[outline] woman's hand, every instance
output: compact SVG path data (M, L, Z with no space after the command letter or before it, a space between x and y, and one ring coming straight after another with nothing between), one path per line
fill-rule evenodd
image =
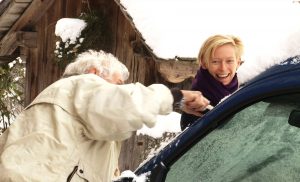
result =
M182 94L183 94L183 98L181 107L182 111L187 112L185 113L192 114L197 116L201 116L204 115L200 112L207 109L211 109L213 107L209 105L210 103L210 101L202 95L203 94L199 91L181 90Z

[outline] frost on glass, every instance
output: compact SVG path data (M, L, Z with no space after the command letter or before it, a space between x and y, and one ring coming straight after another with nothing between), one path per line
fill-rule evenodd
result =
M300 104L299 100L290 99L290 101L282 100L286 98L277 98L263 102L259 102L241 111L230 118L227 124L215 130L197 144L184 155L171 167L166 179L167 182L184 181L190 181L195 182L204 181L219 182L234 181L238 182L243 181L300 181L300 129L288 124L288 119L291 111L295 109L300 110Z

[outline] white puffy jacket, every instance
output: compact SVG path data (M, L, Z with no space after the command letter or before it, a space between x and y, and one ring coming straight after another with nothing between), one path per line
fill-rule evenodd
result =
M74 181L109 182L114 176L115 170L119 167L117 166L121 145L121 141L130 137L133 131L140 129L144 123L150 127L154 126L157 114L169 114L172 110L173 97L169 89L163 85L159 84L154 84L148 87L138 83L133 84L117 85L111 84L96 75L90 74L85 74L62 79L54 83L41 92L31 104L18 116L16 120L6 131L7 139L0 160L0 181L44 181Z

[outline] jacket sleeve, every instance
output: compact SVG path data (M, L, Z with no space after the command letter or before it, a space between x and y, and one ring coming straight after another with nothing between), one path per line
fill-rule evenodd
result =
M180 108L182 103L181 102L183 98L183 95L180 89L178 88L172 88L170 89L173 97L173 110L178 109L182 109Z
M180 122L181 129L182 131L187 127L188 127L192 124L198 119L200 118L200 117L190 114L183 112L182 111Z
M172 110L173 98L169 89L165 86L161 84L154 84L146 87L139 83L122 85L116 85L105 82L101 84L96 83L92 80L87 80L77 88L74 100L75 109L82 123L85 127L85 135L90 138L101 140L122 140L127 138L131 135L132 131L135 131L139 129L145 124L149 127L153 127L155 125L157 114L169 114Z

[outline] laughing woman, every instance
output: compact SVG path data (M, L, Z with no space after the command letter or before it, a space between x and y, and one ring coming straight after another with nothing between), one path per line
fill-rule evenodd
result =
M237 37L230 35L215 35L208 38L203 44L199 52L198 59L200 67L193 81L192 86L192 90L202 91L203 96L210 100L210 104L213 106L217 105L225 96L229 95L238 89L238 82L236 72L241 63L241 57L243 53L243 44L241 40ZM183 130L200 117L194 115L188 114L183 112L181 118L181 129Z

